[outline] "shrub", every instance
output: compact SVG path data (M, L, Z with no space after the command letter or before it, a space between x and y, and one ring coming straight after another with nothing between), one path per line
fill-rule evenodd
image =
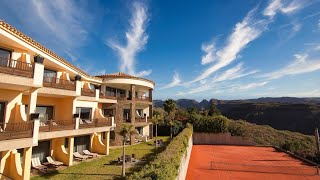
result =
M226 117L219 115L221 116L206 116L196 115L192 115L189 121L193 126L195 132L206 132L219 133L228 132L228 120Z
M191 137L193 129L191 125L187 123L187 127L180 133L175 137L172 140L163 152L159 153L154 160L150 162L145 166L138 172L136 172L128 177L127 179L133 180L134 179L148 179L167 180L174 179L177 177L178 173L178 169L180 166L180 161L188 146L189 138Z

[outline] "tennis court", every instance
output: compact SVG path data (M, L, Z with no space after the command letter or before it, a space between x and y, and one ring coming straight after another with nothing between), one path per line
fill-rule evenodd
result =
M285 153L277 151L277 150L271 147L240 146L201 145L193 145L193 147L187 173L187 179L191 180L195 179L199 180L208 179L258 179L275 179L279 180L294 179L315 179L320 180L320 176L318 174L318 168L294 158Z

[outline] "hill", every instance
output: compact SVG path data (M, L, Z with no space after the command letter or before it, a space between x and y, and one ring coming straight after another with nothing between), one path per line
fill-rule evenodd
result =
M208 109L211 103L215 104L224 116L236 120L241 119L260 125L267 125L280 130L286 130L298 132L305 134L313 134L315 127L320 128L320 98L306 98L284 97L279 98L264 98L241 100L223 100L211 99L210 101L204 100L200 102L188 99L181 99L177 100L177 106L184 109L195 108L199 110ZM157 107L162 107L164 101L160 100L155 100L153 104Z

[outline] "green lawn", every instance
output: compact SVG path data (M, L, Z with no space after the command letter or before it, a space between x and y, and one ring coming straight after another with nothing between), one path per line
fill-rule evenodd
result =
M82 162L78 164L59 171L41 176L36 176L31 178L32 180L45 179L121 179L121 165L113 162L118 160L116 159L122 155L122 148L118 148L116 149L110 149L110 155L106 156L90 161L86 162ZM126 154L135 154L137 159L141 160L142 159L146 159L148 163L148 161L153 158L155 154L156 154L164 149L165 147L159 148L156 152L152 141L149 142L126 147ZM128 174L138 170L143 166L144 164L125 169L128 176ZM166 145L169 141L169 137L157 137L163 139Z

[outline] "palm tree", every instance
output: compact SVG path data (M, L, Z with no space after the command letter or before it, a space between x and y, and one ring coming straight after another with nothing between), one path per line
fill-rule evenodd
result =
M173 99L169 99L165 101L163 105L164 105L164 109L167 113L168 115L167 120L170 126L170 136L172 140L173 137L172 132L173 134L172 129L174 127L172 127L174 124L173 120L175 116L176 108L176 103Z
M126 123L122 124L122 126L121 130L119 134L123 137L123 147L122 158L123 156L122 161L123 159L122 168L122 176L125 177L125 144L127 140L128 140L131 135L136 134L136 132L134 126L130 124L124 124Z
M157 128L158 124L162 121L162 117L160 113L157 111L155 111L154 114L154 118L152 120L153 125L154 124L156 128L154 129L156 130L155 137L155 148L157 148Z

